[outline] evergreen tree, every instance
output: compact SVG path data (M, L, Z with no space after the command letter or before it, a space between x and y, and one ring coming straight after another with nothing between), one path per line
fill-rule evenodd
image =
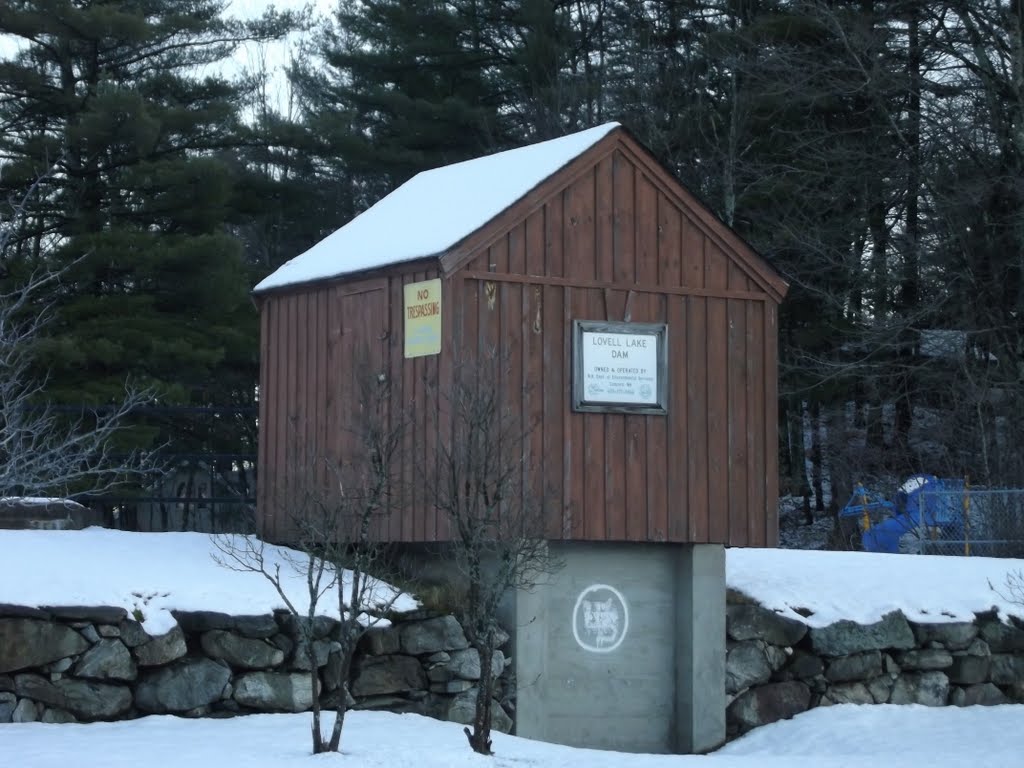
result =
M57 167L10 243L0 273L9 288L36 268L66 269L59 294L47 297L57 309L36 354L40 368L50 371L47 397L65 403L110 404L122 395L126 379L157 392L161 402L194 405L252 405L258 371L256 314L247 296L253 277L244 260L242 245L227 226L240 218L231 150L260 140L239 119L248 97L242 83L227 76L228 58L241 42L279 36L291 19L271 16L246 25L223 17L224 4L215 0L11 0L0 6L0 33L17 43L17 51L0 60L0 195L14 195L53 162ZM255 451L253 436L224 419L207 429L170 419L162 436L176 450L210 450L210 430L238 452Z

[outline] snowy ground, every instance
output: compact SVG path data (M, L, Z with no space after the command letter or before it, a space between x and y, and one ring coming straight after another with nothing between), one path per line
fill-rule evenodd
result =
M561 747L495 733L493 760L471 753L459 726L418 716L363 712L350 713L345 724L342 755L309 755L309 715L257 715L226 720L187 720L166 716L124 722L83 725L24 724L0 726L0 765L30 768L203 768L210 766L257 768L486 768L791 768L802 763L815 768L903 768L926 765L930 768L959 768L976 763L992 768L1018 768L1024 754L1023 706L930 709L922 706L866 706L844 705L810 711L789 721L762 727L708 756L631 755Z
M175 768L236 765L251 768L336 765L348 768L467 768L532 766L558 768L687 768L698 765L713 768L788 768L801 761L820 768L882 768L927 765L931 768L955 768L977 761L989 768L1016 768L1024 763L1024 705L933 709L917 706L840 706L817 709L788 721L760 728L707 757L632 755L567 748L496 734L493 761L470 753L460 726L411 715L355 712L346 721L342 755L310 757L308 715L259 715L228 720L187 720L171 717L152 717L126 722L82 725L10 724L0 726L0 766L103 768ZM0 559L6 572L21 577L0 579L0 602L27 605L116 605L143 610L156 625L174 620L168 612L175 608L261 613L280 606L280 598L259 576L231 572L215 564L209 536L198 534L137 534L89 528L84 531L0 531ZM819 626L841 618L869 621L897 608L916 621L953 621L995 607L1003 613L1024 614L1024 609L998 594L1008 575L1024 568L1024 561L781 550L728 550L728 585L783 613ZM271 553L287 567L289 552L275 548ZM403 596L405 608L415 603Z

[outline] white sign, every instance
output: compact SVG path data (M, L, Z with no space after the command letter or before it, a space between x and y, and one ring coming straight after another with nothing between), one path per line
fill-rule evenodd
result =
M587 403L609 403L635 405L656 405L658 401L658 384L659 336L655 334L643 334L590 331L584 330L581 335L582 346L581 353L584 396Z
M580 593L575 605L572 618L574 638L580 647L587 651L597 653L606 653L616 650L624 640L629 626L628 606L622 594L616 588L603 584L595 584L588 587Z

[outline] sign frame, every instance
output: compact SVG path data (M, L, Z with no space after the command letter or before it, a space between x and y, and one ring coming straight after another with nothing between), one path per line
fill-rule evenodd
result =
M577 412L667 415L669 395L668 344L668 323L643 323L608 321L591 321L574 319L572 329L572 409ZM655 354L656 385L650 401L642 403L588 398L585 385L587 366L584 334L596 334L628 337L647 336L655 339L657 347Z

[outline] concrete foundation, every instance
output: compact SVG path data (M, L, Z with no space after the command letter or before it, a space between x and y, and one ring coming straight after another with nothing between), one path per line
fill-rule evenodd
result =
M505 624L514 628L512 656L517 678L516 734L524 737L568 745L630 752L697 753L715 748L725 740L725 593L724 548L719 545L689 545L565 542L550 545L565 564L545 585L510 597Z

